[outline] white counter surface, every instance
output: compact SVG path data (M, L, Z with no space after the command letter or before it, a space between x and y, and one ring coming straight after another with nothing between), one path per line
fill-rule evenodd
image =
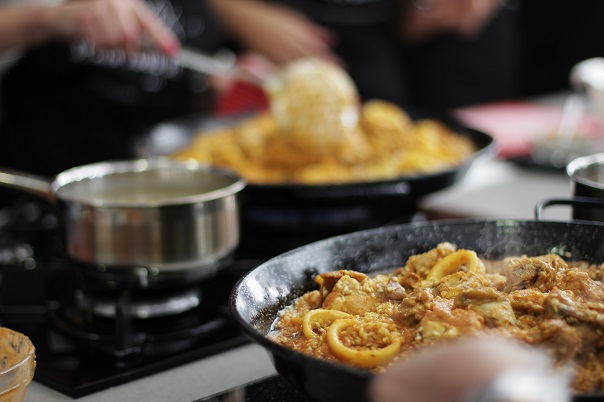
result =
M424 199L421 204L423 209L452 217L502 218L523 219L535 219L534 208L539 201L552 198L567 198L571 196L571 184L564 171L528 168L516 164L495 159L477 160L467 174L459 183L448 189L432 194ZM569 206L553 206L545 209L544 220L569 220L571 214Z
M240 385L275 374L274 369L268 355L261 347L254 344L249 344L220 354L118 386L77 399L78 402L110 402L125 401L164 402L188 402L200 399ZM34 381L30 385L24 402L58 402L73 401L75 400Z

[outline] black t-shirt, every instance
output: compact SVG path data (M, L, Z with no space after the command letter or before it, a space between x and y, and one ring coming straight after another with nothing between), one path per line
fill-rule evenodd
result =
M335 50L343 60L363 99L379 98L393 102L407 109L419 109L418 114L442 113L442 109L512 97L518 95L520 82L519 77L520 60L518 54L520 43L518 27L518 13L514 7L503 7L490 21L480 35L472 38L462 38L445 31L419 44L405 44L400 37L400 25L404 20L404 13L411 0L273 0L302 12L318 23L332 30L337 36Z

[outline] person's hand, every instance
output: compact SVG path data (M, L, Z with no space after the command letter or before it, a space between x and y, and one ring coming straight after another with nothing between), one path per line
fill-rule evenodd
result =
M401 26L403 38L410 42L422 41L442 32L452 32L462 37L472 37L479 34L496 12L501 8L502 0L412 0L409 7L405 11L405 16Z
M85 39L93 43L96 48L120 48L131 54L142 47L153 47L169 55L174 55L179 48L179 41L147 6L142 0L73 0L54 8L48 9L49 15L49 26L54 37L66 40Z
M481 400L508 400L512 391L521 396L523 401L542 401L553 402L568 401L568 376L564 373L554 371L549 357L541 350L501 338L483 337L451 341L438 345L433 345L402 361L393 365L383 373L376 375L370 385L370 399L374 402L455 402ZM490 399L486 396L492 397L497 396L503 399Z
M212 0L212 4L217 14L232 35L245 47L259 53L275 64L282 65L301 58L310 57L317 58L340 64L341 62L331 49L335 39L332 33L326 29L316 24L303 15L287 8L278 5L264 3L259 0Z

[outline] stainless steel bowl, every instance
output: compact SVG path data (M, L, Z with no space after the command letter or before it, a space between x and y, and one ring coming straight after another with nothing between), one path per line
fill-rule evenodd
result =
M81 166L64 171L51 181L22 173L6 170L0 171L0 184L30 192L57 202L63 221L68 256L76 262L92 266L101 273L108 270L136 276L141 286L147 286L150 278L156 278L167 273L194 271L197 280L216 271L218 262L232 254L239 242L239 224L237 195L245 186L245 181L229 171L192 162L179 162L162 158L105 162Z

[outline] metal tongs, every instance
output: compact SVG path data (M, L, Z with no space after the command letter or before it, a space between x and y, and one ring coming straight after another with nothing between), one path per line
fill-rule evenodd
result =
M233 60L217 57L213 57L192 49L183 46L174 60L180 66L194 71L206 74L229 77L260 86L264 86L264 80L243 69L237 67Z

